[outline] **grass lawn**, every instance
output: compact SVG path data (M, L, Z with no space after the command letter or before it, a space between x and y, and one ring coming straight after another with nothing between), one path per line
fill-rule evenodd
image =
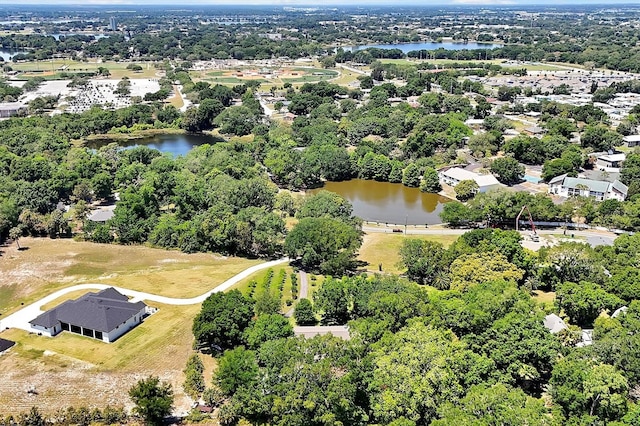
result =
M130 64L127 62L116 62L112 61L102 62L81 62L68 59L56 59L50 60L24 62L15 64L11 63L11 66L14 70L23 72L36 71L64 71L72 73L77 72L95 71L100 67L107 68L111 74L110 78L118 79L127 76L130 78L153 78L158 77L156 73L157 72L152 63L136 63L143 67L143 71L135 72L125 68ZM65 69L61 70L62 66Z
M63 239L52 240L47 238L21 238L20 243L28 250L18 251L14 245L3 248L0 267L0 312L4 315L20 307L20 303L28 304L58 289L76 284L91 282L114 285L165 296L186 298L200 295L245 269L262 261L203 253L191 254L139 246L106 245Z
M533 298L536 302L543 304L549 307L552 307L555 300L555 292L546 292L539 290L537 290L532 293L534 293Z
M37 385L39 409L50 413L63 406L130 406L127 390L141 377L156 375L173 385L178 410L188 409L190 402L182 392L183 370L188 357L192 352L192 322L201 305L173 306L147 302L151 306L159 308L158 312L146 318L144 322L111 344L68 333L49 338L14 329L1 331L1 337L18 342L6 356L0 357L0 369L3 379L0 383L0 406L9 412L27 411L33 404L33 398L22 390ZM56 240L24 238L19 241L26 250L18 251L15 244L0 248L0 312L4 315L57 289L80 283L93 282L111 284L176 297L189 297L201 294L248 267L262 261L205 254L186 254L141 246L104 245L61 239ZM70 293L43 307L47 309L68 299L80 297L86 290ZM202 355L208 373L205 379L209 384L216 360ZM290 282L287 278L284 289L284 297L290 297Z
M2 336L19 343L17 351L20 355L33 357L38 353L48 351L92 364L100 370L125 372L152 371L161 372L165 369L183 368L190 349L193 337L191 332L192 320L200 309L200 305L172 306L150 302L149 305L160 308L156 313L146 318L144 322L124 335L113 343L109 344L74 334L64 332L53 338L49 338L13 329L3 332Z
M457 239L458 235L410 235L386 233L369 233L364 235L363 243L359 251L358 260L364 261L368 263L367 269L373 271L378 271L378 265L382 263L383 271L384 272L397 274L403 272L397 265L400 260L399 250L404 239L417 239L441 242L446 248Z

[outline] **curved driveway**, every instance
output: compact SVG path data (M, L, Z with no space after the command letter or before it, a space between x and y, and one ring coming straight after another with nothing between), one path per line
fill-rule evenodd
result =
M224 291L256 272L283 263L288 262L289 258L283 258L276 260L267 262L250 267L225 281L211 290L199 296L191 298L173 298L142 292L105 284L90 283L71 286L57 291L35 302L4 318L0 318L0 331L9 328L17 328L29 331L34 331L28 323L42 313L41 306L53 301L66 294L74 291L96 289L100 290L112 287L121 293L133 298L132 301L146 300L171 305L189 305L201 303L212 294Z

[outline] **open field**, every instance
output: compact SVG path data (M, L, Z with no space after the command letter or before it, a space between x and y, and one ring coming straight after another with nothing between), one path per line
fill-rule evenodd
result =
M232 85L242 84L247 81L256 81L260 82L264 91L273 86L280 87L288 82L292 84L310 82L316 82L333 79L339 76L338 71L319 68L291 67L285 67L281 68L266 68L262 69L244 68L239 68L220 70L194 71L190 73L197 80L204 80L212 83Z
M23 238L19 242L29 250L18 251L15 245L2 248L2 262L0 266L0 294L7 297L0 298L0 313L5 315L19 307L21 302L29 303L60 288L80 283L94 282L113 285L170 297L193 297L201 294L248 267L260 263L260 261L202 253L188 255L180 252L136 246L105 245L61 239L56 240Z
M18 342L7 355L0 357L0 405L4 413L26 411L35 403L44 411L53 411L62 406L80 406L129 405L127 389L140 378L153 374L171 383L177 396L176 405L179 411L188 409L189 401L182 393L183 370L186 360L192 351L192 320L200 309L200 305L170 306L149 302L160 310L111 345L69 333L62 333L53 339L13 329L3 331L0 336ZM138 246L103 245L65 240L21 238L21 245L29 249L18 251L15 245L2 247L0 270L0 312L4 315L57 289L83 282L100 282L175 297L189 297L201 294L239 272L261 261L205 254L186 255L182 253ZM78 297L87 291L71 292L45 307L49 308L65 300ZM209 356L201 356L207 368L206 382L210 383L210 374L215 363ZM30 395L25 391L32 386L36 386L37 396Z
M368 263L367 269L373 271L378 272L378 264L382 264L383 272L392 273L401 273L402 269L397 265L400 260L399 252L403 240L408 239L418 239L441 242L446 248L457 239L458 235L410 235L386 233L366 233L364 237L362 246L359 251L358 260L364 261Z
M55 59L51 60L34 61L15 63L9 64L14 70L27 73L31 73L34 75L41 75L45 72L51 73L66 72L72 73L77 72L91 72L96 71L100 67L107 68L111 74L111 78L115 78L120 79L125 76L132 78L158 78L158 72L151 63L136 63L144 68L139 73L125 68L131 63L127 62L116 62L112 61L100 62L85 62L75 61L68 59Z

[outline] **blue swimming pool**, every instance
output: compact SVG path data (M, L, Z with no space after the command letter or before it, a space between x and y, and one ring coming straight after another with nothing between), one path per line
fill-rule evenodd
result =
M541 178L528 175L524 175L524 177L523 177L525 181L538 184L541 180Z

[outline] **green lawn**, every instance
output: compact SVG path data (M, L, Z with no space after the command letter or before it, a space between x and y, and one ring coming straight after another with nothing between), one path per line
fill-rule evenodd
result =
M398 274L404 271L397 265L400 260L399 250L400 250L403 240L411 238L439 242L447 247L457 239L458 235L409 235L390 233L369 233L364 236L363 244L359 251L358 260L364 261L368 263L367 269L373 271L378 271L378 266L382 263L383 272Z

